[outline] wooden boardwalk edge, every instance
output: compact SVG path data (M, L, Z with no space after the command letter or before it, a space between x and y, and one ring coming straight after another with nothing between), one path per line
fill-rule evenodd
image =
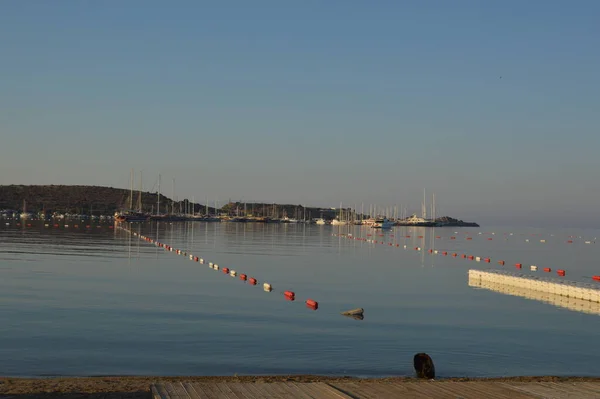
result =
M450 381L416 381L378 382L266 382L262 383L246 382L207 382L185 383L181 382L152 384L150 388L152 399L260 399L265 398L286 399L291 398L348 399L371 398L383 399L420 398L449 398L478 399L482 398L497 399L530 399L553 398L557 399L578 398L584 399L600 398L600 382L528 382Z

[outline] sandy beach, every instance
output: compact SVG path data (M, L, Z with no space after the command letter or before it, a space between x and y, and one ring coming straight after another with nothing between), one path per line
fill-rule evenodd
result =
M0 399L12 398L17 399L44 398L50 399L59 398L64 399L87 398L105 398L109 399L122 398L149 398L150 385L154 383L179 382L239 382L266 383L283 381L306 382L389 382L416 381L412 378L401 377L374 379L360 379L349 377L331 377L308 375L298 375L294 376L238 376L207 377L201 376L173 377L116 376L94 377L19 378L0 377ZM600 382L600 377L555 377L551 376L537 377L525 377L495 378L449 378L443 380L454 381L486 381L557 382Z

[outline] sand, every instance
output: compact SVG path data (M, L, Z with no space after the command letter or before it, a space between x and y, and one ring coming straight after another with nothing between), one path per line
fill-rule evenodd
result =
M122 398L149 398L149 388L152 383L164 382L241 382L264 383L283 381L308 382L341 382L345 381L362 382L385 382L413 380L413 378L399 377L375 379L360 379L349 377L332 377L305 375L295 376L243 376L205 377L201 376L177 377L138 377L126 376L92 377L21 378L0 377L0 399L22 399L39 398L46 399L105 398L109 399ZM600 377L521 377L478 379L466 378L447 378L443 380L460 381L520 381L524 382L541 381L591 381L600 382Z

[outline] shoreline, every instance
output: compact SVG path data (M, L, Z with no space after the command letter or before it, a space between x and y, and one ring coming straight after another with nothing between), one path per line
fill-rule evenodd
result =
M344 382L363 383L394 383L410 382L415 383L428 381L405 376L401 377L364 378L342 376L296 375L249 375L247 376L122 376L40 377L34 378L12 377L0 377L0 397L24 399L41 397L51 399L57 398L72 399L84 397L89 398L128 398L135 399L148 397L151 384L158 383L185 382L202 382L206 383L227 382L254 383L292 382L303 383L315 382L336 383ZM436 381L456 382L600 382L600 377L562 376L514 376L510 377L451 377L441 378Z

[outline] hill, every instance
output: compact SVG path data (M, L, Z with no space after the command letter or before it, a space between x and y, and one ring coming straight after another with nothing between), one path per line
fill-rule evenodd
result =
M0 209L23 210L23 201L26 202L27 211L36 212L44 210L48 212L60 212L84 214L112 214L116 211L129 206L130 190L110 187L67 185L5 185L0 187ZM156 210L158 197L156 193L142 192L142 206L144 211ZM160 196L161 208L167 204L171 204L171 200L163 195ZM134 191L133 205L136 205L139 193Z

